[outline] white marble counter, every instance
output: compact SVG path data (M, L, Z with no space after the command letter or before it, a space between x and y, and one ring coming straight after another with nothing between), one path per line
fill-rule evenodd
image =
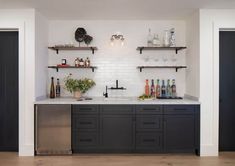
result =
M178 100L172 99L161 99L149 100L141 101L136 98L132 97L118 98L110 98L106 99L103 97L96 97L92 98L92 100L77 101L76 99L69 97L63 97L59 98L51 99L49 98L43 99L35 102L34 104L84 104L103 104L101 105L108 104L131 104L136 105L140 104L142 105L147 104L166 105L164 104L168 105L172 104L173 105L177 104L192 105L197 105L201 103L199 102L194 100L183 98L185 99L176 99Z

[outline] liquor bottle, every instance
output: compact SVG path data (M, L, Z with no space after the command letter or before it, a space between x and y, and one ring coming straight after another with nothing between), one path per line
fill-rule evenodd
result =
M161 93L161 97L166 97L166 88L164 80L162 80Z
M156 98L159 97L160 97L161 93L160 81L161 80L157 79L156 90Z
M51 77L51 81L50 94L50 98L55 98L55 92L54 81L54 77Z
M172 97L176 97L177 96L176 89L175 79L173 79L172 82L172 87L171 85L172 93Z
M79 66L82 67L86 66L85 65L85 63L82 57L79 62Z
M145 95L149 96L149 86L148 79L146 79L145 91Z
M57 79L56 90L56 97L60 97L60 84L59 79Z
M153 45L153 37L151 33L151 29L149 27L149 33L147 37L147 46L150 47Z
M171 29L170 30L170 34L171 32L170 37L170 47L175 47L176 46L175 39L175 29L173 28Z
M170 84L170 79L167 80L166 94L167 97L172 97L172 92Z
M152 78L151 85L151 97L155 97L155 91L154 80Z

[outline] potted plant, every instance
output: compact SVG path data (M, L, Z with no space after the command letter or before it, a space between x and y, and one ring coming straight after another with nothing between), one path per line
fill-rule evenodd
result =
M70 75L66 77L65 82L65 88L70 92L74 94L74 97L78 99L81 98L82 94L86 93L89 89L95 85L95 82L92 80L87 78L81 79L73 79L70 73Z

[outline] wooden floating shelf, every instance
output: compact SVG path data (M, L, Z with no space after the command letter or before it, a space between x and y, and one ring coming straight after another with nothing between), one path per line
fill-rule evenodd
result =
M141 51L140 52L141 55L142 53L142 51L145 50L175 50L176 54L177 54L179 50L185 49L188 47L148 47L140 46L142 47L137 47L137 50Z
M48 68L56 69L56 70L58 73L59 69L91 69L93 73L95 69L96 69L98 68L94 66L86 67L82 67L68 66L63 66L65 67L61 66L48 66Z
M178 69L187 68L187 66L139 66L137 67L140 71L141 73L142 71L142 69L151 69L160 68L175 69L177 73Z
M61 50L65 51L72 50L85 50L92 51L92 54L94 54L94 51L99 49L96 47L59 47L55 46L53 47L48 47L48 49L55 50L58 55L60 49Z

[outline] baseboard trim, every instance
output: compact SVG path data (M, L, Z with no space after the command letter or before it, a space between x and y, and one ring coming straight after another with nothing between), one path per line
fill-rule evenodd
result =
M219 154L218 147L214 145L210 145L212 144L208 145L201 145L200 156L204 157L209 156L218 156Z
M34 156L34 145L22 145L24 146L20 146L19 149L19 156Z

